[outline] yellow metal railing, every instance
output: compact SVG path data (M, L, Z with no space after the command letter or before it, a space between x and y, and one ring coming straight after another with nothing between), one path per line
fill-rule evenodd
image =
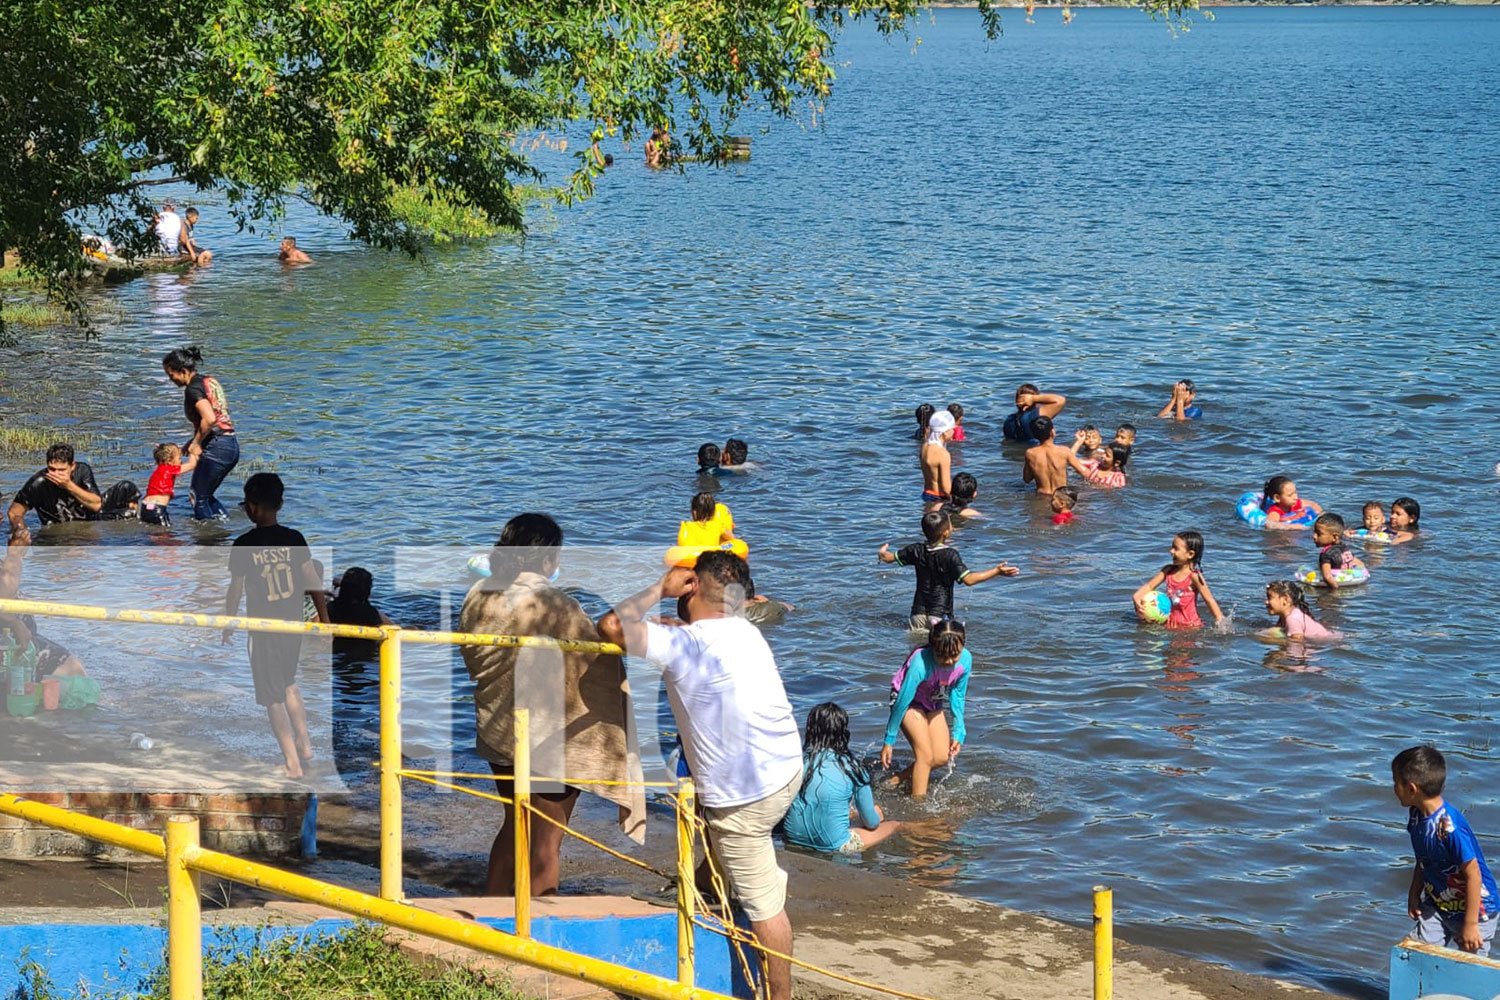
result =
M402 903L403 867L402 826L402 736L400 727L403 643L536 647L623 654L617 645L536 637L405 630L395 626L369 627L232 616L109 608L0 598L0 614L21 614L112 622L330 636L380 641L380 894L378 898L200 848L196 818L173 817L165 838L0 793L0 812L166 860L169 897L169 974L173 1000L201 999L201 927L195 873L204 872L525 963L635 996L676 1000L728 1000L720 994L694 988L692 783L679 783L677 817L678 873L687 877L678 889L677 983L530 941L530 829L535 810L531 805L529 717L525 710L515 712L515 935L418 910ZM410 772L410 776L431 780L441 772Z
M0 614L26 614L100 621L331 636L379 641L380 678L380 892L378 898L199 847L197 819L173 816L165 838L0 793L1 812L167 861L171 1000L201 1000L201 928L196 875L202 872L554 972L648 1000L731 1000L724 995L694 988L694 926L726 936L731 947L744 946L840 981L913 1000L925 998L836 973L770 950L729 922L718 926L698 916L702 903L695 885L694 844L704 824L696 814L693 782L641 782L645 786L674 789L677 842L677 982L530 941L530 836L532 816L558 823L530 805L531 772L528 712L518 708L515 718L514 799L508 800L440 780L444 778L494 779L494 775L408 770L402 767L401 694L402 647L405 643L548 648L621 655L626 652L615 644L523 636L413 630L188 613L120 609L0 598ZM427 912L403 903L402 777L515 805L515 935ZM1094 1000L1113 1000L1113 918L1111 889L1094 887ZM565 832L640 867L650 867L559 824ZM723 883L714 869L718 892L727 899Z

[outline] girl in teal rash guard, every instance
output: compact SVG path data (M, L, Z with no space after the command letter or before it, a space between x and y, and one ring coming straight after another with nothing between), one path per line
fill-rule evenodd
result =
M960 751L966 735L964 714L966 690L971 672L972 656L965 648L966 634L963 624L944 618L931 627L927 645L914 651L893 677L891 709L881 754L881 765L889 770L893 757L893 747L898 729L904 732L913 749L914 763L898 775L898 779L910 778L912 797L925 797L931 769L948 764ZM951 707L953 718L951 737L944 707Z
M783 834L789 843L817 850L850 854L865 851L891 836L902 825L898 821L885 820L873 797L869 775L849 751L848 715L839 705L830 702L817 705L809 712L804 735L804 781L783 822Z

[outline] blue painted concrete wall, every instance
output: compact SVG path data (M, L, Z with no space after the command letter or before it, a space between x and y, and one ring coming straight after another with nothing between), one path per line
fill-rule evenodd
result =
M67 995L133 992L144 989L151 975L165 960L166 928L143 925L0 925L0 998L14 998L23 982L22 966L33 962L45 969L54 987ZM299 927L260 927L206 928L204 934L205 953L223 949L239 955L251 950L258 941L266 943L291 935L301 940L317 939L351 926L349 921L323 920Z
M676 980L676 912L664 910L662 914L643 917L589 919L537 917L532 918L532 938L539 942L672 980ZM701 928L695 928L695 986L738 997L752 997L753 993L746 984L740 966L724 936ZM506 919L480 919L483 924L514 934L514 920Z
M22 968L31 961L45 969L54 987L66 995L108 995L142 990L165 959L166 929L147 925L46 925L0 926L0 1000L12 1000L26 981ZM540 942L670 979L676 979L676 916L669 910L658 916L590 919L533 918L532 937ZM289 935L303 941L338 933L352 924L342 920L322 920L300 927L244 927L204 929L205 952L243 953ZM696 930L696 984L703 988L740 997L751 996L725 938L700 928ZM514 933L513 920L484 920L490 927Z
M1390 1000L1441 1000L1500 1000L1500 962L1482 959L1451 950L1415 949L1399 944L1392 949L1389 995Z

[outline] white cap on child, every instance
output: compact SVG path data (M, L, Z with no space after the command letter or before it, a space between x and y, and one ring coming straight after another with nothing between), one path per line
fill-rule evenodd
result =
M938 443L942 441L942 435L953 430L956 426L956 418L950 413L945 410L936 412L929 418L927 443Z

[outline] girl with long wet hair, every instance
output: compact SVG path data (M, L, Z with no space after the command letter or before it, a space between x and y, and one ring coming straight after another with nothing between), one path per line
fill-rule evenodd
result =
M812 708L808 715L803 738L805 779L785 818L783 832L787 842L816 850L849 854L860 853L889 838L902 824L885 818L874 802L869 773L854 757L849 748L850 736L847 712L838 705L827 701Z

